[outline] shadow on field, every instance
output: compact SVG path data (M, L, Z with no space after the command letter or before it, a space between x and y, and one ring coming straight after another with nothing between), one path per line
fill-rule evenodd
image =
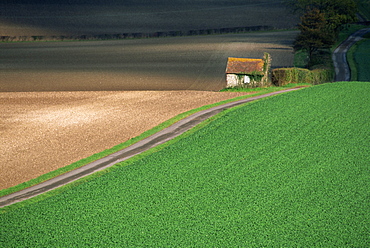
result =
M177 31L184 32L191 30L210 30L235 27L269 26L275 28L292 28L298 21L298 17L288 14L285 7L280 0L235 0L231 1L209 0L186 1L180 0L158 0L154 1L142 0L129 1L125 0L72 0L68 1L56 0L2 0L0 4L0 36L61 36L102 35L147 33Z
M130 90L220 90L226 86L225 75L226 62L228 57L238 57L261 58L264 52L272 54L272 67L288 67L293 65L293 52L291 45L297 31L284 31L286 32L257 33L180 37L157 39L138 39L78 42L38 42L16 43L0 43L3 58L0 62L0 91L73 91Z
M87 42L54 42L0 43L2 58L0 62L0 91L49 91L122 90L219 90L225 87L225 69L227 57L245 57L260 58L264 52L270 52L272 56L272 67L284 67L292 65L293 55L289 53L295 32L245 33L249 31L294 27L298 21L297 16L289 15L280 0L235 0L231 1L209 0L188 1L178 0L128 0L1 0L0 5L0 40L8 41L61 40L91 40Z

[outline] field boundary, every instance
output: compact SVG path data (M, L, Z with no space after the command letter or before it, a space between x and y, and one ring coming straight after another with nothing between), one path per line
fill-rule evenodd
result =
M257 26L237 27L224 28L206 29L191 30L185 31L177 30L179 31L162 31L147 33L125 33L109 34L87 35L71 35L49 36L0 36L0 42L8 42L31 41L60 41L79 40L77 41L85 40L89 40L93 41L100 40L140 39L147 38L158 38L171 37L190 36L203 35L226 34L239 33L261 31L270 31L275 29L272 26L261 25Z

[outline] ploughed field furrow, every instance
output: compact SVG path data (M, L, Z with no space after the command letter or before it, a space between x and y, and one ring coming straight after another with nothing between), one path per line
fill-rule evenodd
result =
M42 42L20 43L0 43L0 49L2 53L2 60L0 60L0 91L4 92L13 91L38 91L133 90L220 90L226 86L225 73L226 62L228 57L242 57L261 58L264 52L270 53L272 57L272 67L288 67L293 65L293 51L291 45L297 33L296 31L284 31L286 32L256 33L179 37L159 39L132 39L104 41L74 42Z

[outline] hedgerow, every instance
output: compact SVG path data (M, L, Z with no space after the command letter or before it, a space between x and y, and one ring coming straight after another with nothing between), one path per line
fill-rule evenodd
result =
M320 84L333 81L333 71L328 69L317 69L311 70L300 68L293 67L295 68L279 68L272 70L272 83L277 86L283 86L292 83L302 82L303 83L308 83L314 85Z
M130 247L134 246L165 247L297 247L301 246L336 247L365 247L369 244L370 202L369 133L370 102L367 93L370 89L370 83L348 82L321 85L272 97L222 112L201 129L192 130L190 134L161 150L133 163L126 162L111 172L40 202L0 213L0 246L11 247L103 247Z

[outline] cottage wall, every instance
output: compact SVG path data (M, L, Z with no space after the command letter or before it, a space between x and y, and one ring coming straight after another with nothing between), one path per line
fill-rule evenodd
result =
M242 88L250 86L255 84L256 82L248 75L229 74L226 74L227 88L240 87Z
M237 75L235 74L227 74L226 77L227 83L227 87L230 88L241 86L241 82L240 84L239 79Z

